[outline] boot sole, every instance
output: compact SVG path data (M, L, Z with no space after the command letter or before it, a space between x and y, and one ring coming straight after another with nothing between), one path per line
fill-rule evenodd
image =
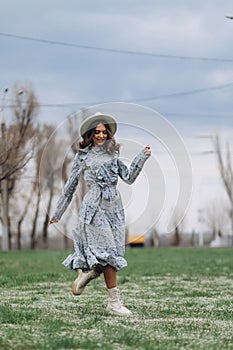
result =
M129 317L127 316L132 316L132 313L127 314L125 313L119 313L116 311L112 309L107 307L106 310L108 313L119 316L124 316Z
M82 276L83 273L82 270L79 270L79 274L75 281L73 282L72 287L72 291L73 295L81 295L85 287L81 288L79 294L77 291L77 285Z
M77 292L77 285L82 277L83 273L82 270L79 270L79 274L77 279L73 282L72 287L72 293L75 295L81 295L86 286L90 281L99 277L100 275L101 274L97 274L89 277L90 278L86 280L85 285L82 285L84 286L79 288L79 292Z

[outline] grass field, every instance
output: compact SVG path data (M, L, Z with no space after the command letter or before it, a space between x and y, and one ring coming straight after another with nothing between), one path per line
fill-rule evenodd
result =
M192 249L160 248L158 249L127 249L126 256L129 266L118 274L119 287L125 304L133 311L133 316L125 318L109 315L105 310L107 299L103 277L91 282L81 296L75 298L71 293L71 284L76 275L62 266L61 262L69 252L59 251L35 251L0 253L0 265L1 269L0 284L0 349L118 349L140 349L144 350L155 349L191 349L216 350L233 349L233 249Z

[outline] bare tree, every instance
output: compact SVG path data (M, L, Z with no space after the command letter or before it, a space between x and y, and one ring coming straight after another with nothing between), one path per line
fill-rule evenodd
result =
M215 199L217 200L213 201L207 205L206 210L205 208L204 222L206 225L211 231L213 236L213 240L222 235L228 230L228 228L226 224L227 222L227 213L229 212L227 208L223 204L219 203L219 199Z
M64 146L62 140L57 140L55 130L53 126L45 126L44 129L45 134L51 135L49 140L49 144L45 151L41 160L40 167L40 179L42 183L40 185L41 190L48 193L47 203L45 203L45 214L43 226L43 231L42 235L44 247L48 248L48 225L51 209L52 201L55 193L56 187L56 179L61 169L63 163L63 159L58 155L62 154L62 150ZM65 157L64 163L66 168L67 164L67 160ZM64 174L64 171L61 172Z
M38 112L38 104L33 87L29 84L25 84L23 87L16 83L13 88L12 99L12 112L13 118L8 126L2 119L1 128L0 153L0 177L1 213L2 229L3 233L2 242L2 249L7 250L11 247L10 230L10 222L9 209L10 197L16 182L20 177L22 170L33 156L33 142L35 133L34 122L36 116Z
M33 168L29 166L24 170L26 170L20 180L16 182L15 188L11 198L10 211L10 221L12 224L12 234L16 234L16 248L20 251L22 248L22 236L23 230L22 232L24 220L30 217L29 210L32 203L33 199L32 191L33 185L32 179L35 178L32 176ZM29 226L27 224L27 233Z
M223 184L230 204L229 216L231 224L232 238L233 236L233 168L232 157L230 147L228 142L226 143L226 147L224 150L220 142L219 136L217 134L214 138L214 145L217 156L217 159L219 171L221 178Z
M174 213L173 224L174 228L173 232L172 245L175 246L179 246L181 242L181 235L184 231L184 224L185 226L184 217L179 223L179 218L182 216L178 213L180 212L178 211Z
M156 226L153 226L146 232L145 237L145 247L153 247L157 248L159 245L159 234L157 229Z
M40 211L41 197L42 193L47 190L49 191L49 197L46 210L45 211L45 217L43 225L43 241L46 246L47 244L47 236L48 216L50 211L52 199L54 194L54 188L55 184L54 171L55 162L57 161L59 152L59 146L55 142L54 136L50 136L54 133L54 126L48 125L45 124L37 129L36 145L35 158L35 177L33 185L33 192L35 195L35 206L34 213L32 221L32 227L30 237L30 245L31 249L36 249L36 234L39 215ZM49 141L49 146L47 147L48 139Z
M38 112L38 103L33 89L31 85L26 85L21 89L19 84L15 84L13 88L12 101L12 112L13 116L11 124L8 127L4 121L1 125L2 139L0 153L0 181L5 179L16 173L24 167L32 157L32 142L35 131L33 123Z
M33 183L33 192L35 196L35 206L34 215L32 219L32 227L30 235L30 248L35 250L36 246L36 231L39 214L39 211L41 199L41 195L39 179L40 168L41 160L46 142L49 137L49 135L47 135L43 132L45 127L43 125L42 127L38 127L36 136L36 140L35 161L35 177Z
M22 225L25 218L28 212L28 210L31 204L33 197L30 192L29 194L25 199L25 203L23 209L23 210L20 214L18 218L17 227L17 249L20 250L21 250L22 246L21 242L22 236Z
M35 176L33 188L33 192L35 195L34 201L35 201L33 218L32 221L32 227L30 237L30 245L31 249L35 249L38 242L38 219L43 217L44 214L42 228L42 244L44 248L48 248L48 225L53 199L57 191L57 183L58 175L61 174L63 182L67 182L67 168L72 158L65 156L64 158L64 148L68 146L63 139L58 139L54 126L45 124L38 128L37 135L37 140L35 156Z

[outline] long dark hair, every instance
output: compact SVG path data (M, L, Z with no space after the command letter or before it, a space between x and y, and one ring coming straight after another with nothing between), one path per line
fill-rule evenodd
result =
M103 146L105 149L107 153L112 154L116 151L119 153L120 144L117 143L111 131L109 124L101 120L95 120L90 126L88 130L82 137L83 137L83 141L79 142L79 148L83 149L87 147L92 147L93 145L93 137L95 133L96 126L102 123L105 127L107 132L107 138Z

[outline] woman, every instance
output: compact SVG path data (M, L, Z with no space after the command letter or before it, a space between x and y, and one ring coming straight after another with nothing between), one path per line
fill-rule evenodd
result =
M125 217L120 194L116 188L118 179L118 176L128 184L132 184L140 173L144 163L151 154L150 146L146 146L134 159L129 169L119 158L119 147L114 138L117 127L117 123L112 116L99 113L96 113L85 120L81 126L80 131L83 141L79 143L79 150L74 159L71 175L64 188L63 193L59 199L55 213L50 220L50 223L58 222L71 201L74 192L77 186L81 172L89 189L84 198L80 209L77 227L73 230L74 248L75 252L67 257L63 263L67 268L80 271L72 286L72 291L74 295L80 295L88 283L99 276L103 273L109 297L108 305L106 310L119 315L130 315L132 312L122 305L117 284L116 272L124 267L128 264L124 258L125 248Z

